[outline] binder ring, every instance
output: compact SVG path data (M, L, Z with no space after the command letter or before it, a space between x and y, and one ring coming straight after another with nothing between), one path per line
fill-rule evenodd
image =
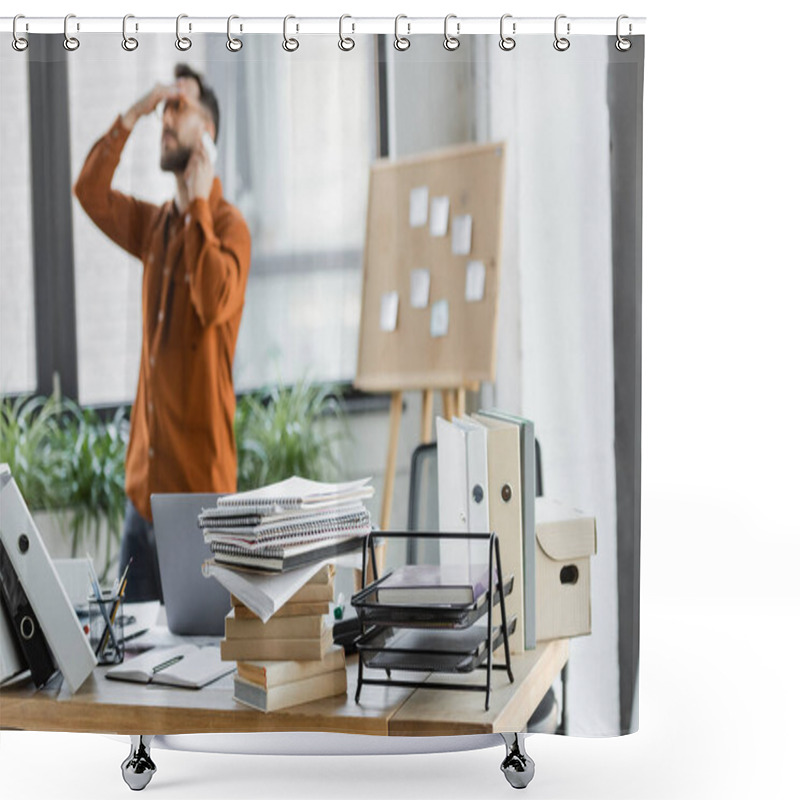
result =
M445 16L444 25L444 36L443 45L445 49L451 52L456 50L461 45L457 35L455 36L450 35L448 28L449 21L458 17L454 14L449 14ZM460 23L456 22L456 34L460 34Z
M180 28L181 20L188 18L188 14L179 14L176 20L176 38L175 45L177 49L183 52L188 51L192 45L191 39L185 36L181 35ZM189 24L189 29L191 32L191 24Z
M401 37L399 34L399 21L402 19L407 19L406 15L402 14L395 17L395 38L394 45L395 49L401 52L408 50L411 44L410 39L406 37ZM410 33L410 23L406 23L409 35Z
M133 14L128 14L123 17L122 28L122 40L121 45L124 50L131 52L137 49L139 44L138 40L135 38L127 35L127 21L134 18ZM135 28L138 30L138 23Z
M339 38L338 47L343 51L347 52L353 50L355 46L355 42L353 38L349 37L344 37L343 32L343 24L345 19L353 19L349 14L343 14L339 20ZM355 33L355 23L351 23L352 27L352 33Z
M69 19L73 19L77 16L74 14L66 14L64 22L64 35L63 48L71 52L77 50L80 45L80 41L75 37L69 35L68 28ZM76 29L79 30L79 25L76 24Z
M512 18L512 14L503 14L500 20L500 36L499 47L506 52L513 50L516 45L516 40L512 37L505 34L504 29L505 21ZM512 33L516 34L516 24L512 22Z
M293 20L297 18L292 15L288 15L284 18L283 31L283 39L282 46L285 51L290 52L296 51L299 47L299 42L297 38L290 38L288 35L288 24L289 20Z
M227 26L227 37L226 48L231 52L237 52L242 49L243 44L242 40L232 36L231 29L231 24L234 19L239 19L238 15L232 15L228 17ZM241 25L240 30L241 32Z
M616 49L620 52L626 52L631 49L632 43L630 39L626 38L621 35L621 20L630 18L626 15L621 15L617 18L616 25L616 34L617 40L615 44ZM631 29L630 22L628 26L629 30L628 32L630 35Z
M25 15L18 14L13 18L12 35L13 35L12 44L13 49L18 52L23 52L28 48L29 44L28 40L17 33L17 26L18 20L25 19Z
M568 17L564 14L560 14L555 17L554 26L554 36L555 38L553 46L558 52L563 52L569 49L571 43L568 38L559 35L559 21ZM567 37L570 33L570 24L568 21L567 26Z

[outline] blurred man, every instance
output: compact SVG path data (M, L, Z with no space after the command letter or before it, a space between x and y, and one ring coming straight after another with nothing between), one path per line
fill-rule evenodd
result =
M130 441L126 458L126 510L120 559L121 570L132 556L126 600L162 599L152 526L151 492L232 492L236 490L236 450L233 425L235 406L232 369L250 262L250 235L241 213L222 198L222 186L214 171L214 151L219 129L218 99L199 73L184 65L177 65L174 85L158 85L115 121L110 130L92 147L73 191L88 215L109 238L143 262L142 301L142 345L138 385L131 415ZM164 103L160 155L160 169L175 174L175 198L158 207L110 188L126 140L137 121Z

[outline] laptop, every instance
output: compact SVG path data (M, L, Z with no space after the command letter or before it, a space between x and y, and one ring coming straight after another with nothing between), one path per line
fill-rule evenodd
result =
M216 506L219 494L183 494L153 494L151 498L157 554L168 627L173 634L186 635L224 636L225 618L231 608L230 595L216 580L202 576L202 563L213 555L210 546L204 541L202 530L198 525L198 516L203 509Z

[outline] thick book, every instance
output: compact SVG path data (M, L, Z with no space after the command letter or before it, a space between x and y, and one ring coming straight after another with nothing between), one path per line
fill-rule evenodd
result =
M388 574L380 583L377 589L377 602L389 605L416 605L423 604L446 605L471 605L488 591L489 585L488 567L482 564L460 565L438 565L417 564L402 566Z
M333 633L331 627L327 627L319 637L299 639L223 639L220 643L221 660L228 661L257 660L276 660L321 661L333 644Z
M237 676L234 677L234 699L243 704L264 712L268 712L347 693L347 674L344 668L325 673L268 689L256 684L251 683Z
M368 485L370 478L344 483L332 484L313 481L296 476L268 486L248 491L220 497L216 506L221 509L237 509L242 513L255 511L262 514L277 513L289 510L300 510L319 509L350 501L370 498L374 493L374 488Z
M269 619L285 619L283 618L323 615L329 614L329 601L323 602L288 602L275 612ZM245 620L256 619L260 619L256 613L244 605L234 605L234 618Z
M333 645L320 661L255 660L242 660L237 662L237 671L239 677L264 688L271 688L315 676L321 674L345 668L345 653L343 648L337 645Z
M340 539L328 539L308 544L270 548L257 555L241 553L235 548L228 548L223 545L212 547L214 554L214 562L234 569L238 567L267 572L286 572L315 562L358 550L362 548L362 536L358 535Z
M222 661L218 647L214 646L201 647L191 644L184 644L179 646L165 649L156 648L110 669L105 676L110 679L142 683L160 684L186 688L198 689L233 671L235 667Z
M272 618L264 624L259 618L249 619L235 618L235 613L232 609L225 619L225 639L249 639L254 638L277 639L304 639L322 636L324 628L324 616L304 616L280 618Z

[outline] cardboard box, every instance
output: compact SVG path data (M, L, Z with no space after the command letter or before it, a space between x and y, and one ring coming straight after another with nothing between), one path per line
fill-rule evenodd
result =
M536 498L535 506L536 554L536 640L540 641L591 634L590 557L596 553L596 525L595 518L548 498Z

